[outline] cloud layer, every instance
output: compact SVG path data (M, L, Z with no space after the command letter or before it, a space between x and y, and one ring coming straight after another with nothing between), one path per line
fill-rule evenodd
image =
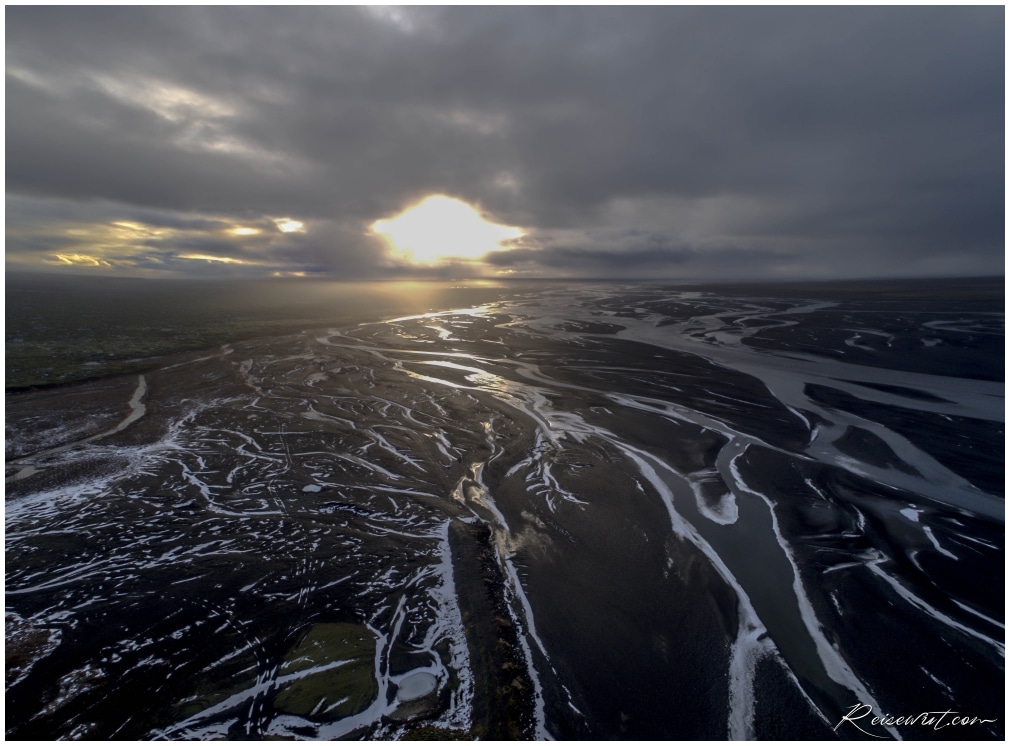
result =
M9 7L7 14L7 266L75 267L154 274L309 274L348 278L453 273L625 277L810 277L1003 273L1004 10L1000 7L686 8L51 8ZM397 260L369 226L434 193L474 203L494 223L521 227L525 235L478 263L424 269ZM284 220L301 222L301 230L281 230Z

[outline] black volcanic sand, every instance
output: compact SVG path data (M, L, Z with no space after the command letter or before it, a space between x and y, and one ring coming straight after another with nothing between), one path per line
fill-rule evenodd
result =
M371 522L383 520L383 499L362 489L300 493L320 469L337 467L349 486L367 485L375 477L355 462L286 461L257 498L248 497L257 454L268 449L243 441L277 437L280 454L350 450L371 416L363 405L351 431L314 421L300 431L279 416L294 380L328 368L310 357L294 374L270 377L269 400L255 399L222 351L173 358L168 369L147 374L146 416L124 431L101 441L109 455L62 453L59 464L8 486L9 499L110 472L107 462L127 463L127 451L166 442L181 420L190 428L233 433L231 443L192 448L204 481L227 485L226 474L249 456L242 479L211 501L187 479L184 453L121 480L85 511L33 522L42 534L18 533L8 547L31 545L16 561L20 574L49 565L81 568L82 580L13 598L13 607L26 618L85 603L88 612L70 628L56 622L63 635L59 654L40 661L26 680L8 694L9 713L29 710L32 701L61 705L14 726L20 737L43 737L84 727L87 737L142 736L219 699L252 684L258 672L276 666L309 622L356 622L397 591L392 587L368 588L375 576L423 565L427 550L401 535L377 536ZM450 523L455 578L475 679L473 737L510 738L532 737L531 686L509 611L496 547L510 542L555 672L544 678L550 731L571 737L660 737L671 726L656 716L681 700L695 703L677 716L677 731L710 738L724 733L726 635L735 633L735 600L693 547L673 537L659 501L614 451L568 447L559 466L573 473L565 485L593 507L591 512L565 502L556 516L530 499L523 481L504 474L533 444L529 423L483 394L458 394L438 403L455 411L439 424L457 423L452 441L460 456L423 475L436 497L414 496L412 510L422 521L461 514L449 496L471 459L484 460L491 454L476 424L491 420L506 451L484 475L512 531L493 538L485 523ZM360 374L377 401L416 403L405 390L382 382L391 367L346 351L341 356L341 385ZM8 420L30 422L78 393L73 389L53 389L8 398ZM97 409L127 411L124 403L137 383L132 376L78 392ZM397 432L380 416L373 426L420 460L437 463L441 457L421 431ZM281 709L259 701L250 715L247 705L225 714L236 719L226 733L247 735ZM191 635L219 618L237 620L214 633L212 644L193 645ZM307 337L265 343L275 360L297 352ZM115 557L114 567L91 576L84 568L100 556ZM402 473L404 464L383 453L379 466ZM320 598L311 599L312 588L348 579ZM582 681L572 673L585 666L602 673ZM213 663L228 648L238 654L223 666ZM415 417L425 424L437 414L416 409ZM155 689L159 697L140 702L133 697ZM569 698L584 716L561 703ZM348 387L334 388L334 402Z
M403 536L375 536L368 522L382 515L378 497L329 489L301 495L299 484L314 484L313 465L284 464L285 484L252 501L239 486L211 503L178 473L186 464L173 461L128 477L81 513L39 521L42 535L12 537L10 545L32 545L16 562L21 572L52 565L86 568L95 557L116 556L115 568L73 583L16 597L13 604L24 617L85 602L88 614L63 633L59 656L43 659L8 699L9 712L24 711L27 702L57 703L16 728L21 737L46 737L77 728L88 737L146 733L215 700L209 693L242 691L269 662L281 659L305 624L318 619L355 620L393 589L383 587L371 603L367 580L313 604L297 597L329 581L413 566L426 560ZM700 735L717 736L723 727L725 650L718 603L732 620L734 600L688 546L671 538L662 512L632 475L617 483L618 454L570 451L566 458L589 469L609 463L607 486L587 474L570 485L594 506L590 516L574 508L555 518L528 502L522 486L500 473L532 443L527 425L499 412L516 430L505 456L486 475L489 482L505 481L494 494L523 545L514 557L528 571L528 592L534 604L543 601L542 637L558 647L561 667L580 659L609 673L571 690L571 696L592 718L571 719L571 710L551 707L558 733L659 736L668 726L650 715L683 697L699 698L698 675L705 681L700 700L710 707L681 714L678 721ZM531 737L531 683L518 647L489 528L452 522L450 530L456 584L476 678L473 736L498 738ZM148 374L147 415L125 431L99 441L115 453L164 441L180 418L192 427L249 433L292 431L283 438L285 453L318 448L320 438L344 444L355 434L316 429L302 434L278 418L272 406L233 409L233 398L252 403L224 353L175 358L167 371ZM115 385L35 392L8 402L8 420L30 422L80 392L98 409L121 409L136 379L115 379ZM60 464L9 486L9 499L109 471L106 459L79 455L75 471ZM487 458L486 445L475 441L460 460L431 472L440 498L414 497L419 513L453 516L459 509L447 499L468 458ZM240 434L233 450L198 450L205 475L225 476L243 447ZM462 407L449 421L464 423L488 419L490 399L463 396ZM236 708L228 734L244 734L271 715L267 703L251 716ZM242 620L215 632L213 645L193 646L189 635L219 618ZM419 433L403 433L414 455L437 461L439 455ZM564 544L535 538L542 519L563 526ZM354 463L339 465L351 484L366 484L370 475ZM263 581L269 577L271 605L240 589ZM340 544L301 549L314 534L331 539L335 529L342 535ZM222 649L240 649L251 639L256 643L223 666L213 664ZM192 552L209 541L211 550L180 564L158 558ZM375 396L390 401L410 399L379 381ZM613 644L614 637L641 642L639 650ZM142 703L132 698L154 688L160 696ZM128 654L120 648L135 638L147 639ZM273 378L278 401L289 381ZM287 342L279 340L269 348L280 358ZM256 514L276 504L277 514L259 519ZM368 379L377 380L376 370L355 366ZM399 466L387 457L379 462L391 470Z
M697 296L677 288L549 287L474 311L259 338L160 359L143 373L145 414L120 432L100 437L128 417L138 375L7 395L7 737L12 738L543 738L592 739L857 738L865 734L838 719L863 696L891 716L949 709L981 718L997 718L1003 693L1003 594L1002 423L979 406L975 388L996 400L993 385L991 298L957 304L918 285L901 296L884 288L814 288L805 296L760 297L750 286ZM999 720L943 730L899 726L904 738L1002 738ZM943 390L907 371L948 376L960 349L978 372ZM892 344L852 346L852 327L893 335ZM408 701L406 683L431 680L434 688ZM833 379L831 362L840 356L850 364ZM826 298L837 304L789 314ZM928 482L938 475L950 486L944 493ZM789 368L798 353L807 368Z

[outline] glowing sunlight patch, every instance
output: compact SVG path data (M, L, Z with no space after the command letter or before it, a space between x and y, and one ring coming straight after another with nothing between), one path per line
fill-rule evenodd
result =
M62 264L74 266L87 266L110 267L111 265L103 259L90 255L76 253L72 254L55 254L55 259Z
M183 255L179 255L178 258L188 260L198 260L215 263L234 264L244 264L248 263L242 260L233 258L199 254L187 254Z
M379 220L371 225L372 232L383 237L397 256L418 264L435 264L451 259L474 260L502 247L500 242L522 236L523 232L517 227L501 225L486 221L472 206L460 200L443 195L432 195L393 218Z
M304 232L304 226L303 222L287 218L274 219L275 226L283 233Z
M238 227L231 230L234 235L242 236L255 235L261 232L257 228L245 227Z

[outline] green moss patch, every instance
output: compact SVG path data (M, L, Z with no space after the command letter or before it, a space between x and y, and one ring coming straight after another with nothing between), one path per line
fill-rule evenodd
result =
M244 691L256 684L257 662L252 652L248 650L224 664L195 676L191 694L175 704L173 710L176 717L183 719L196 715L234 695Z
M347 623L321 623L312 626L297 645L289 651L279 671L280 679L305 670L305 675L289 681L280 688L274 700L276 709L292 714L319 719L335 719L362 712L378 696L378 687L374 674L374 662L376 643L374 635L363 625Z

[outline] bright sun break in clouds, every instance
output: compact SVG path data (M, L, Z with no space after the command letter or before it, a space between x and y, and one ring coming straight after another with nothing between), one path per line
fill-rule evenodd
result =
M285 233L300 233L305 231L304 223L300 221L284 217L286 218L272 218L271 221L280 232ZM231 228L232 235L243 236L257 235L263 232L260 228L241 226Z
M55 260L48 263L68 265L75 266L81 265L86 266L107 267L111 266L108 261L95 256L77 253L72 254L54 254Z
M201 254L180 254L177 258L187 260L204 261L210 263L235 264L248 264L248 262L240 259Z
M304 232L304 223L300 221L289 218L278 218L273 221L278 229L283 233Z
M432 195L392 218L379 220L372 224L371 231L383 237L397 256L417 264L431 265L454 259L475 260L492 251L502 248L501 241L522 237L523 231L516 227L492 223L482 218L478 211L464 201L443 195Z

